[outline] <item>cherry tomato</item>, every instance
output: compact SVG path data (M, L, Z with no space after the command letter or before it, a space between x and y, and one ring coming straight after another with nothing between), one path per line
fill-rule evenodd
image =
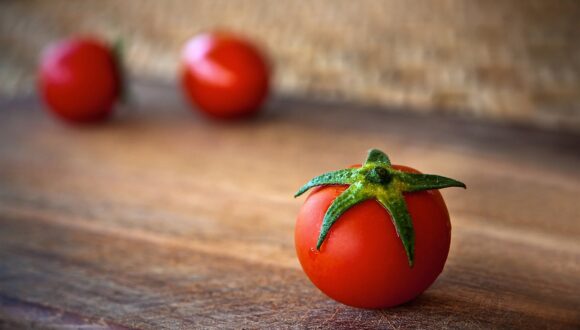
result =
M386 308L404 303L416 297L429 287L442 271L450 249L451 227L448 211L441 195L436 189L403 194L405 199L415 232L415 257L414 266L410 268L406 253L387 210L375 200L371 199L356 205L347 210L331 228L326 239L319 250L315 249L325 213L331 204L348 186L342 185L326 185L315 189L308 197L300 210L295 229L295 244L298 257L303 269L312 282L327 295L338 301L351 306L363 308ZM409 167L393 165L393 169L409 173L420 173Z
M120 76L117 64L117 59L110 47L95 39L87 38L74 38L55 43L47 48L43 53L40 64L39 73L39 91L45 103L51 111L59 117L67 121L80 123L100 121L105 119L111 114L113 107L119 96L121 87Z
M183 90L193 104L204 113L212 117L227 119L251 116L258 112L268 93L270 76L270 69L265 57L252 43L234 35L222 33L210 33L197 36L188 41L184 48L182 56L182 74L181 79Z

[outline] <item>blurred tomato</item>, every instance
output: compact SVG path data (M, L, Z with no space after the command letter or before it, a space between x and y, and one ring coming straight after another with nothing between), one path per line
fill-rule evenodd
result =
M116 56L109 46L95 39L87 38L73 38L66 40L60 41L48 47L43 53L40 64L39 73L39 92L45 103L51 111L59 117L67 121L80 123L100 121L105 119L111 114L113 107L119 96L121 87L119 68Z
M251 116L258 112L268 93L270 77L270 69L264 54L250 42L240 37L225 33L209 33L195 36L186 43L182 55L182 71L181 82L185 93L193 104L204 113L213 117L228 119Z

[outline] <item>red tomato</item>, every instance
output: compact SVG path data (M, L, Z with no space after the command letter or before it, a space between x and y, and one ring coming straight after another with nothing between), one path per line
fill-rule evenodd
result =
M265 56L251 43L236 36L220 33L198 35L185 44L182 56L182 86L185 93L193 104L204 113L210 116L220 118L230 118L247 117L258 112L268 93L269 87L270 71Z
M397 234L388 212L376 200L368 200L354 206L346 211L330 230L326 239L319 252L315 248L325 212L336 197L347 188L343 185L330 185L316 188L308 197L300 211L295 228L295 242L298 258L306 274L317 287L331 298L348 305L363 308L386 308L404 303L416 297L429 287L442 271L450 248L451 228L448 211L441 195L437 190L431 190L409 193L404 195L415 231L415 265L410 267L402 244ZM393 165L393 168L407 172L420 173L409 167Z
M117 61L110 47L95 39L83 38L76 38L57 42L45 50L41 59L39 73L39 88L41 96L48 107L52 112L61 118L71 122L93 122L103 120L111 114L113 106L119 96L120 90L120 76L117 65Z

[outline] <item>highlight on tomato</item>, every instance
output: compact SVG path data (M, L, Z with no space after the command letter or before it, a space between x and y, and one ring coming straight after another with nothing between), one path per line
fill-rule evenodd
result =
M38 85L39 93L44 103L50 111L58 117L66 121L76 123L89 123L103 121L111 115L115 103L119 101L123 91L123 81L120 59L120 43L113 46L109 45L98 39L91 37L75 37L59 41L47 47L43 52L40 62L38 76Z
M449 252L451 236L451 226L448 211L441 195L437 189L449 187L466 187L460 182L443 176L424 174L408 166L392 165L386 154L379 150L371 149L363 165L322 174L311 180L296 193L295 198L314 187L300 210L295 227L295 245L298 258L305 273L315 286L334 300L354 307L375 309L396 306L412 300L426 290L436 279L442 271Z
M240 36L225 32L203 33L192 38L185 44L182 54L181 81L182 89L194 108L210 117L222 119L233 119L252 116L258 113L269 92L271 70L266 56L254 43Z

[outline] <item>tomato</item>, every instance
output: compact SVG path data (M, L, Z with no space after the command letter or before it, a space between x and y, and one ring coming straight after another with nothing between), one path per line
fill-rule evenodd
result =
M390 212L374 198L368 199L348 208L332 226L319 250L317 244L325 215L333 202L347 189L348 185L324 185L314 189L304 203L299 213L295 229L295 245L298 258L303 269L312 283L328 296L344 304L361 308L387 308L407 302L418 296L432 284L443 270L450 249L451 231L450 218L443 198L437 190L426 190L402 194L414 229L414 258L410 259L395 228ZM404 173L417 174L421 173L409 167L393 165L392 170ZM456 181L445 186L464 186Z
M250 42L240 37L225 33L208 33L196 36L187 42L183 50L182 59L181 84L185 93L193 104L205 114L215 118L229 119L252 116L258 112L268 93L270 76L270 69L264 54Z
M107 118L111 114L113 107L119 96L121 87L120 76L117 60L111 48L96 39L86 38L73 38L58 42L48 47L43 53L40 64L38 85L40 94L44 102L53 113L66 121L81 123L101 121Z

